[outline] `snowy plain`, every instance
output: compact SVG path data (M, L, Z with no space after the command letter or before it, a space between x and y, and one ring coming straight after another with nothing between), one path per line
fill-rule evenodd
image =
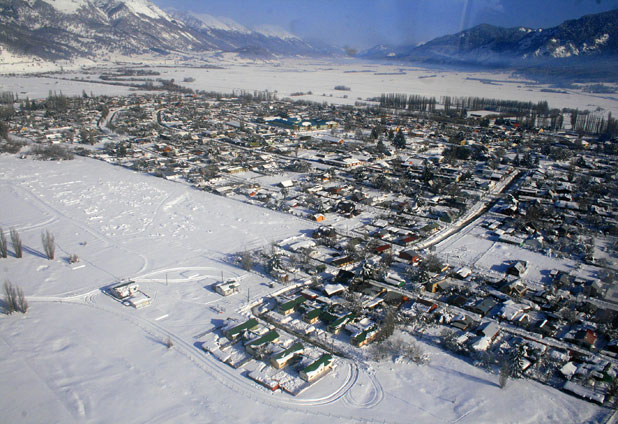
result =
M607 410L532 381L511 381L505 389L500 389L495 376L420 341L431 357L429 365L339 361L334 371L298 397L268 391L198 348L201 335L221 324L226 317L247 315L247 303L280 289L280 285L270 288L265 278L255 274L244 276L240 295L223 298L209 287L219 279L247 274L226 260L230 253L269 245L273 241L309 231L314 223L195 190L190 187L85 158L64 162L41 162L0 155L0 227L18 229L24 242L24 258L0 259L1 277L23 288L32 305L27 314L0 315L0 375L5 383L0 390L0 403L4 422L310 422L477 423L484 422L551 423L601 422ZM134 278L153 300L152 305L140 310L125 307L99 290L124 278ZM58 245L56 260L46 260L41 252L41 230L51 230ZM82 261L69 265L68 255L76 253ZM169 336L175 344L171 350L164 345Z
M267 90L277 93L280 98L286 97L293 93L311 93L293 98L333 104L351 104L387 93L399 93L433 96L438 99L442 96L470 96L536 102L547 101L552 108L576 108L599 112L604 115L611 111L614 116L618 115L618 94L595 94L584 92L581 85L566 89L555 89L509 73L497 71L478 72L416 67L411 64L395 64L368 62L352 59L327 60L313 59L285 59L268 61L244 59L224 54L220 57L199 61L189 66L186 62L171 60L164 62L160 59L155 62L145 59L141 64L161 73L158 78L173 79L178 83L196 90L215 91L226 93L243 90ZM50 90L70 95L81 95L83 90L87 93L117 95L133 92L127 87L102 84L97 76L106 71L126 65L111 61L107 66L99 69L90 68L88 64L67 65L64 72L28 76L22 75L32 71L32 66L16 65L6 69L0 65L0 90L16 92L21 98L43 98L48 96ZM334 90L339 84L348 87L349 91ZM183 82L185 78L192 78L193 82ZM13 71L17 75L7 75Z

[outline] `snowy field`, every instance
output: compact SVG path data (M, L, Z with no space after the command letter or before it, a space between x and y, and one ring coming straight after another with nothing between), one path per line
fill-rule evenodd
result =
M193 68L179 65L158 66L152 63L151 68L161 73L156 78L173 79L180 84L195 89L210 91L229 92L236 90L263 90L276 91L281 98L300 92L313 94L293 98L339 104L349 104L385 93L403 93L437 97L446 96L471 96L536 102L546 100L552 108L564 107L595 110L600 107L604 114L611 111L614 116L618 114L618 95L585 93L579 89L561 89L557 92L546 92L548 85L542 85L502 72L472 72L425 69L408 65L382 64L343 59L338 61L295 59L265 62L231 58L208 63L222 67L222 69ZM83 90L97 94L125 94L129 92L128 88L95 83L99 75L76 71L49 75L45 77L0 76L0 89L19 93L20 98L46 98L50 90L78 96ZM339 85L349 87L351 91L340 91L333 88ZM91 82L67 81L66 78L93 80ZM182 82L186 78L193 78L194 82Z
M596 278L599 268L569 259L560 258L511 244L497 241L495 236L490 235L488 231L480 226L486 217L480 217L462 231L436 245L435 251L447 262L452 266L467 266L485 275L493 275L497 277L502 277L510 261L523 260L528 263L528 270L523 278L528 285L539 289L543 287L539 284L547 284L551 282L550 272L554 270L564 271L585 279Z
M246 304L282 287L270 288L264 278L250 273L241 280L241 294L223 298L210 289L213 282L246 273L224 261L230 253L259 246L312 229L313 223L202 192L181 184L167 181L82 157L68 162L38 162L2 155L0 159L0 226L19 230L24 244L24 259L0 259L1 276L23 288L31 304L27 314L0 315L0 377L5 382L0 390L2 422L299 422L365 422L422 423L455 422L579 423L601 421L606 410L531 381L510 381L505 390L498 387L496 377L425 344L432 362L428 365L382 363L356 364L340 359L334 371L297 397L270 392L199 349L199 339L229 316L246 315ZM151 306L137 310L126 307L98 290L123 278L136 278L142 290L153 298ZM57 244L56 260L44 259L40 238L42 229L54 233ZM82 261L69 265L68 254L77 254ZM164 346L168 336L174 343L172 350Z

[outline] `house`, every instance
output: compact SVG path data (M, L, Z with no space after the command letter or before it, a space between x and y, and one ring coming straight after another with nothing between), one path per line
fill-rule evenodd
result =
M327 330L330 332L334 334L338 334L343 327L350 321L355 318L355 314L352 312L349 313L343 316L339 317L329 324L328 323Z
M303 315L302 320L307 323L309 324L313 324L317 322L319 318L322 313L322 311L319 307L314 309L310 310Z
M138 284L133 281L129 281L122 283L112 287L110 291L113 296L119 299L125 299L133 295L138 292L139 288Z
M273 367L279 369L285 367L294 357L303 353L304 351L304 347L302 343L296 342L291 346L281 352L275 354L270 358L270 362Z
M363 330L357 334L353 335L350 340L352 344L358 347L361 347L369 343L375 339L379 335L379 330L377 326L373 326Z
M527 262L525 261L517 261L507 268L506 273L510 275L512 275L516 277L522 277L527 271Z
M493 321L480 325L476 331L478 335L484 337L488 337L492 341L496 339L500 331L499 325Z
M332 355L328 354L323 354L321 357L303 369L299 372L299 376L304 380L308 382L314 381L323 375L327 372L332 368L333 360Z
M414 309L421 313L430 313L434 311L438 308L438 305L434 302L428 299L425 299L418 297L415 302L413 306L414 306Z
M481 300L474 304L471 308L472 312L474 312L483 316L487 315L498 303L497 301L492 298L488 297Z
M354 263L354 259L350 256L343 256L345 257L338 258L331 261L331 265L335 266L340 267L346 266L351 264Z
M270 274L277 280L283 283L289 282L289 274L285 271L278 268L274 268L276 269L271 270Z
M245 346L246 351L253 356L258 356L265 348L268 345L275 342L279 339L279 335L276 330L270 330L265 334L254 339L246 343Z
M517 296L522 297L528 290L528 288L521 280L517 279L512 281L508 281L500 287L500 291L507 294L511 296Z
M320 213L312 215L312 219L316 222L322 222L326 220L326 217L322 214L318 214Z
M554 336L557 332L559 325L555 322L548 319L538 320L534 331L544 336L550 336L548 337Z
M593 330L589 329L585 329L578 331L575 335L573 339L574 343L575 343L583 347L589 348L589 349L593 347L597 339L597 335Z
M456 271L455 276L456 278L461 279L465 279L471 275L472 274L472 270L468 267L465 266Z
M403 246L408 246L414 243L418 238L416 235L408 235L401 238L398 243Z
M220 283L215 286L215 291L223 296L228 296L239 292L240 283L235 280L228 280L228 281Z
M404 260L409 261L412 263L417 263L420 261L420 257L416 251L412 250L403 250L399 252L399 257Z
M323 289L325 294L329 297L342 292L345 291L345 287L341 284L326 284Z
M349 284L353 281L356 276L354 272L346 270L340 270L334 280L337 283L345 284Z
M593 401L599 404L603 404L605 400L606 393L585 387L581 385L571 381L566 381L563 386L563 390L571 393L584 399Z
M243 323L232 327L224 331L225 337L232 341L234 341L240 337L243 332L250 330L256 329L258 326L258 322L255 318L251 318Z
M463 331L465 331L473 324L473 320L468 316L463 314L461 314L452 319L450 324L454 327L459 329Z
M443 291L448 289L451 285L446 279L436 279L428 282L423 285L423 290L428 292L435 293L439 291Z
M132 306L137 309L142 308L151 304L152 299L147 295L140 291L136 291L124 301L130 306Z
M307 299L303 296L300 296L296 298L280 304L278 306L278 312L283 315L289 315L293 313L299 305L303 304Z
M299 293L308 300L315 300L319 295L319 293L311 289L304 289Z
M389 244L384 244L380 245L375 248L375 252L376 254L380 254L388 251L391 249L391 245Z

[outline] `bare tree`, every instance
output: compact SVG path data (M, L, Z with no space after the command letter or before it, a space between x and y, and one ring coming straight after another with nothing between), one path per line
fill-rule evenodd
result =
M42 234L42 242L44 251L46 255L49 260L53 260L55 255L55 239L54 235L49 232L49 230L45 230Z
M240 255L240 261L241 265L244 270L249 271L252 269L253 265L253 261L252 256L250 251L243 251Z
M17 301L18 309L20 312L25 314L27 311L29 306L27 300L26 300L22 289L18 287L17 290Z
M5 301L6 305L5 307L8 314L16 312L17 308L17 294L15 289L9 281L5 281L3 288L4 288Z
M22 242L18 232L14 229L10 229L10 235L12 244L15 254L17 258L22 258L23 254L22 249Z
M10 314L16 312L26 313L28 309L28 304L21 288L13 286L11 282L7 280L4 284L4 289L6 308L7 313Z
M8 254L7 243L6 237L2 228L0 228L0 257L5 258L7 258Z
M382 342L387 340L393 333L395 329L396 319L395 313L392 308L386 308L385 315L381 323L380 328L376 337L376 342Z

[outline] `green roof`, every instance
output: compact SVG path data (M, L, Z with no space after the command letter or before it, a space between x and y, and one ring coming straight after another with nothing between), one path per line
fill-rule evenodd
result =
M284 311L286 310L293 309L297 306L305 302L306 298L302 296L300 296L295 299L291 300L280 305L279 304L279 309Z
M366 339L368 335L376 330L376 326L373 326L369 328L364 330L352 337L352 342L357 344L362 342Z
M351 312L347 314L341 317L340 317L327 326L330 328L337 328L344 325L352 319L356 315L352 312Z
M248 330L254 328L258 326L258 322L255 318L251 318L245 322L230 329L226 331L225 332L226 337L230 338L239 334L246 330Z
M335 315L327 311L322 311L322 313L320 315L321 319L327 323L333 322L334 321L338 319L339 318Z
M287 349L281 352L274 355L273 357L275 360L278 359L283 358L295 352L303 350L304 348L303 344L301 342L297 342Z
M246 344L247 347L251 346L253 347L261 345L272 342L278 339L279 338L279 334L274 330L270 330L269 332L258 338L251 341Z
M311 320L318 317L322 314L322 310L318 308L316 308L309 311L305 314L303 318L309 320Z
M322 356L311 364L304 368L303 371L307 374L313 372L317 370L323 365L325 366L329 364L332 360L332 355L330 354L323 354Z

